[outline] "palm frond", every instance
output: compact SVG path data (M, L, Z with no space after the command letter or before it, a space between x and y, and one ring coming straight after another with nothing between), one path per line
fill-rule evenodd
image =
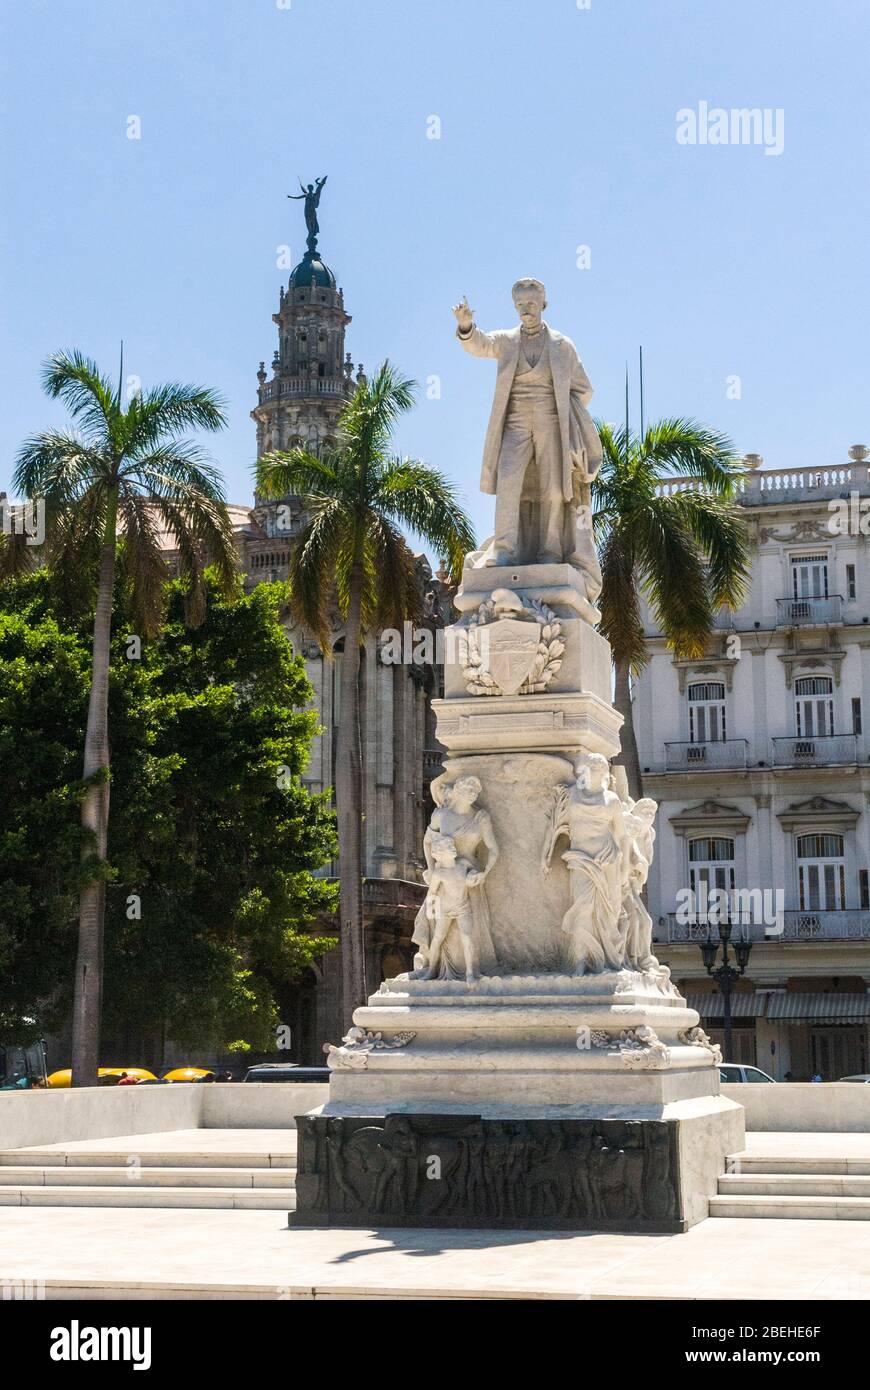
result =
M707 583L713 605L739 608L744 601L749 583L749 546L745 521L736 505L718 496L703 492L685 491L671 497L672 508L680 518L685 529L691 533L706 558Z
M379 474L377 492L374 502L385 514L397 520L437 549L438 555L446 559L453 580L457 583L461 576L464 555L475 548L476 541L472 525L459 503L455 486L436 469L420 461L411 459L391 459Z
M268 500L277 500L288 495L307 495L338 496L342 492L340 469L329 454L319 457L302 448L296 448L289 451L273 451L262 456L257 462L255 474L257 494Z
M101 373L96 363L77 350L56 353L43 365L43 388L50 397L61 400L92 443L113 438L121 413L117 392L106 376Z
M647 660L645 634L641 615L635 568L635 555L629 526L618 522L610 528L601 548L600 559L602 575L602 592L600 597L601 619L600 630L611 646L613 659L618 665L627 661L635 675L641 671Z
M72 502L95 482L109 480L112 464L111 456L98 447L89 444L78 435L60 431L47 431L25 439L18 452L12 477L12 486L15 492L29 498L44 498L47 502L62 506Z
M422 597L413 554L403 536L383 517L371 512L367 528L364 561L365 577L361 618L363 632L389 627L401 630L404 621L415 623L421 621L423 614Z
M686 528L679 494L658 497L631 516L636 563L642 591L650 604L657 623L679 656L701 656L712 626L712 611L704 556L692 532Z
M203 494L194 486L150 472L152 487L149 493L149 502L173 536L178 553L179 573L185 587L185 617L191 626L198 626L205 616L205 588L203 578L205 567L214 567L218 589L227 596L234 592L237 575L237 559L231 524L224 504Z
M691 419L672 418L660 420L648 428L640 445L640 454L654 466L660 478L670 475L682 475L703 480L709 490L724 496L731 496L743 471L738 462L735 447L729 437L723 433L708 428Z
M193 488L204 497L218 504L225 503L225 493L222 475L208 454L192 440L174 439L147 452L134 454L124 459L120 469L120 478L134 480L145 489L163 495L170 493L176 487Z
M61 604L68 612L76 614L83 612L92 598L96 582L106 518L107 490L100 479L79 491L74 500L49 512L47 530L49 562Z
M213 432L223 429L227 422L225 401L216 393L202 386L167 382L131 399L124 415L123 423L125 451L134 454L155 448L167 436L172 437L192 428Z
M119 496L118 517L122 538L118 559L118 571L120 579L129 586L129 600L132 619L141 635L152 636L158 631L165 604L165 586L169 576L169 569L159 541L158 515L151 501L137 492L128 484L122 483Z
M291 557L289 572L290 606L295 621L312 633L327 656L331 650L331 602L334 591L340 608L343 600L346 614L350 566L347 559L353 550L353 518L337 499L325 497L313 502L310 519L301 531Z

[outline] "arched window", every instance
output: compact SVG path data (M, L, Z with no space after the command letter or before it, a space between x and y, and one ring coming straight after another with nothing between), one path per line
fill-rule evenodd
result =
M706 916L711 893L715 890L723 890L729 894L735 889L735 843L731 837L704 837L690 840L688 848L689 856L689 883L695 907L696 916L703 921Z
M833 734L833 679L828 676L799 678L795 682L796 735L803 738L821 737Z
M694 744L724 740L726 736L725 687L723 682L706 682L689 685L688 692L690 742Z
M837 834L811 833L796 837L800 906L801 910L836 911L845 909L845 876L844 837Z

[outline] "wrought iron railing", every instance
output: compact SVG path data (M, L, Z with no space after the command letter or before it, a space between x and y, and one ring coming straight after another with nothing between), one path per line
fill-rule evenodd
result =
M732 739L706 742L669 742L665 744L666 764L666 771L733 769L746 769L749 741L742 739Z
M732 940L777 943L810 940L833 941L870 941L870 909L848 909L840 911L820 911L796 909L785 909L776 920L765 923L759 921L732 923ZM670 944L691 943L698 944L708 940L719 941L718 926L699 915L696 920L684 920L684 914L668 913L664 923L656 926L654 936L657 941Z
M855 764L858 759L858 743L856 734L837 734L833 735L816 735L777 737L771 739L773 765L778 767L793 766L824 766L838 764Z
M797 597L777 599L777 627L809 627L842 622L842 595L831 595L824 597Z

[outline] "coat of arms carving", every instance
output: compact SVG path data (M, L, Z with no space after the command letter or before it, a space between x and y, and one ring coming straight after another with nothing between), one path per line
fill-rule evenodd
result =
M473 614L463 635L462 664L467 690L476 695L511 695L543 692L561 667L561 658L565 648L560 621L552 610L543 603L505 589L497 589Z

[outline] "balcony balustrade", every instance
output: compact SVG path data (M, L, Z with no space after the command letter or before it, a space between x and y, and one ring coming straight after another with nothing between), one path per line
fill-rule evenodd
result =
M744 739L723 740L695 743L687 742L669 742L665 744L666 771L701 771L725 769L746 769L748 754L748 741Z
M824 597L795 597L776 600L777 615L775 619L779 628L801 628L823 626L842 623L842 595L831 595Z
M849 909L838 911L821 911L794 909L785 909L778 921L766 923L759 921L732 922L732 941L764 942L774 945L780 942L813 941L870 941L870 909ZM665 924L658 924L654 930L654 940L662 944L696 944L709 940L718 940L718 926L707 922L700 913L696 921L677 920L683 914L667 913Z
M775 767L830 766L855 764L858 760L857 736L853 734L811 735L772 738L772 762Z
M286 397L315 395L342 398L351 393L354 388L353 380L349 382L344 378L304 376L284 377L262 385L259 390L259 398L260 402Z

